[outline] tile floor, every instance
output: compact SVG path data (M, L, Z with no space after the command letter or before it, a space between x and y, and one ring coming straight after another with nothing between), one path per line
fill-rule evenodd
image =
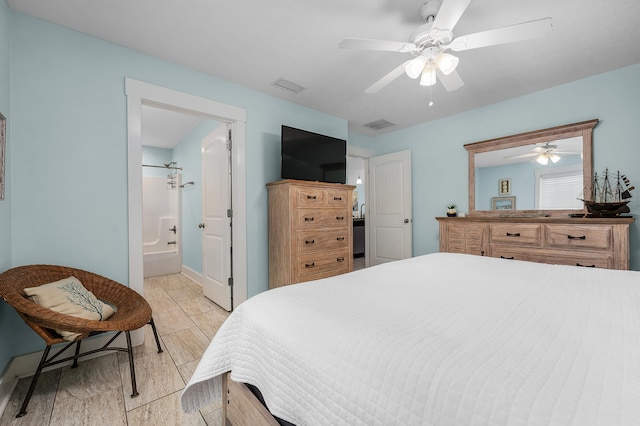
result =
M158 355L150 326L145 327L145 344L135 348L134 355L138 390L140 394L137 398L130 398L131 385L127 353L116 353L80 362L76 370L65 367L42 374L30 402L26 415L19 419L15 419L32 378L20 379L0 420L0 426L11 425L65 426L78 425L222 425L221 406L210 406L200 412L189 415L182 413L180 406L180 394L217 329L228 316L227 312L202 296L201 287L183 275L177 274L146 279L144 283L145 297L152 307L154 318L164 352Z
M353 269L354 271L366 268L365 259L365 257L359 257L353 259Z

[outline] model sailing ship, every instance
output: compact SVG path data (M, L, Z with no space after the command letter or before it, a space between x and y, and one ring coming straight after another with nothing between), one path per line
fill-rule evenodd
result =
M599 174L595 172L591 184L584 190L582 199L588 212L590 217L614 217L625 213L629 213L630 209L627 205L632 197L630 193L635 187L631 185L627 177L619 172L611 173L606 168L605 171Z

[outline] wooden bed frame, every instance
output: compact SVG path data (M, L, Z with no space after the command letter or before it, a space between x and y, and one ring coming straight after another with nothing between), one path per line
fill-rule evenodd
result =
M279 426L279 424L253 393L249 389L245 384L236 382L230 379L230 373L225 373L222 378L223 388L223 416L225 419L225 425L242 426Z

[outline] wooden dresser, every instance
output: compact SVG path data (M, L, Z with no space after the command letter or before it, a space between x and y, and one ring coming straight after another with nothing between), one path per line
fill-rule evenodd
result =
M267 184L269 207L269 288L277 287L341 274L352 271L353 266L352 251L352 192L355 187L348 185L292 180L284 180Z
M440 252L464 253L555 264L560 264L613 269L629 269L629 227L634 218L569 218L547 217L494 217L463 217L457 218L439 217Z

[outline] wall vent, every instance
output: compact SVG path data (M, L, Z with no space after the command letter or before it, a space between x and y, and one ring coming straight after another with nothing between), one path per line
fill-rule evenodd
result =
M306 89L306 88L290 81L280 78L272 83L272 85L281 89L288 91L288 92L296 94Z
M363 126L376 131L392 126L395 126L395 124L388 121L384 119L380 119L363 125Z

